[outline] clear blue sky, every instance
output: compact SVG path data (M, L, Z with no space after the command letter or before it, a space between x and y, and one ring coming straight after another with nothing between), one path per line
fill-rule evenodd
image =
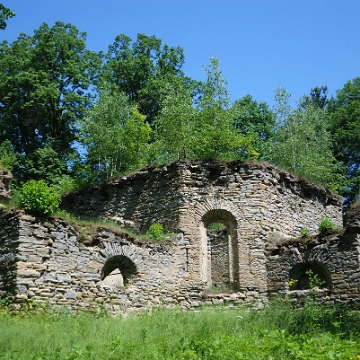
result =
M255 100L268 102L272 106L275 89L280 85L284 87L293 95L294 101L304 94L308 94L313 87L327 85L329 89L329 94L333 94L349 80L360 76L360 0L354 0L125 0L5 0L1 2L16 13L15 17L9 20L6 30L0 32L0 40L14 41L22 31L30 36L44 22L52 26L57 20L75 25L79 30L87 32L87 48L95 51L106 50L118 34L125 34L133 39L140 33L154 35L170 46L182 46L185 54L185 65L183 69L186 75L198 80L205 80L201 65L208 65L209 57L215 54L221 61L221 67L224 77L228 79L228 89L233 100L250 93Z

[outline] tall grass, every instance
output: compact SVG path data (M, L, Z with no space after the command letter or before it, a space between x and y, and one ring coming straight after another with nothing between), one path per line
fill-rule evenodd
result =
M0 311L0 359L49 360L72 359L226 359L360 359L360 315L358 311L337 307L324 307L311 304L301 309L293 309L289 303L276 301L263 310L258 311L241 308L226 309L220 308L205 308L198 311L157 310L127 317L98 316L89 314L69 314L65 312L28 312L12 313L5 309Z

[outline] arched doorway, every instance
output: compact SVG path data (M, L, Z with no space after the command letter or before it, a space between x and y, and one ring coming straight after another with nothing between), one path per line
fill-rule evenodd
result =
M236 232L236 219L229 211L221 209L209 210L202 218L202 227L201 231L202 235L203 272L203 277L206 282L208 288L216 288L219 290L236 290L239 286L239 267L238 242Z
M137 272L137 268L133 261L129 258L123 255L117 255L108 259L105 263L101 272L101 277L103 284L108 286L120 288L130 284L134 277Z
M289 272L289 290L305 290L310 288L316 286L320 288L327 289L331 290L332 286L331 274L325 265L320 263L314 263L310 264L303 262L304 263L299 263L293 266Z

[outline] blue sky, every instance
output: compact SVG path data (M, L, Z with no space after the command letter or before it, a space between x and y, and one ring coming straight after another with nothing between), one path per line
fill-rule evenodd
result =
M30 36L44 22L52 26L57 20L75 25L79 30L87 32L87 48L95 51L106 50L118 34L124 34L135 40L138 33L154 35L170 46L182 46L185 54L185 65L183 69L186 75L198 80L205 80L201 64L207 66L211 55L217 56L221 62L220 66L224 76L228 81L228 89L233 100L250 93L256 101L264 101L273 106L274 92L278 86L285 87L293 96L294 102L301 96L309 93L311 88L327 84L330 96L343 87L346 82L359 76L360 58L360 0L171 0L3 0L3 4L16 12L16 17L9 20L6 30L0 32L0 40L14 41L22 31Z

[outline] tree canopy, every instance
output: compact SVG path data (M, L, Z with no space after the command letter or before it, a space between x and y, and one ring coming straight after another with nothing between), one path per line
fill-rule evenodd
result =
M166 91L171 84L177 81L177 78L181 78L184 83L191 85L191 79L185 77L182 69L185 59L182 47L172 47L167 45L163 45L161 40L153 36L148 36L144 34L138 34L137 38L134 42L128 36L121 34L116 37L114 43L110 45L107 53L104 59L104 66L102 70L101 86L110 87L126 94L133 103L137 106L140 113L146 116L146 122L151 123L160 111L161 105L161 100L167 95Z
M38 167L38 154L41 149L50 148L57 154L59 166L66 170L65 162L73 152L73 144L77 137L76 120L84 116L85 112L91 103L91 96L88 90L93 82L98 62L98 55L86 49L85 44L86 35L72 25L58 22L51 27L44 23L32 36L21 34L16 41L10 44L5 41L0 44L0 142L7 140L11 142L14 153L18 155L19 164L14 171L20 177L25 179L35 176L31 169ZM47 174L38 174L42 176Z
M344 87L336 92L336 96L331 98L328 105L330 116L330 129L334 143L334 153L337 160L344 168L344 172L347 179L347 186L343 195L347 198L347 202L351 202L359 195L360 189L360 78L358 77L345 83Z
M0 30L5 30L5 29L7 25L7 21L8 19L13 17L16 15L13 11L8 8L7 8L2 4L0 4Z
M272 140L267 143L267 149L265 153L265 159L297 175L319 184L326 186L334 191L338 191L342 184L342 178L340 174L337 162L332 151L333 147L331 135L329 128L329 118L326 110L320 107L315 103L309 102L304 106L304 99L300 99L298 108L294 109L289 105L288 100L290 95L284 88L279 88L276 93L275 97L277 101L276 113L277 121Z
M253 146L253 139L250 134L245 135L235 126L234 117L234 110L231 106L229 95L225 86L226 82L219 67L219 59L211 56L209 66L204 68L207 78L200 88L200 95L195 103L190 89L179 81L177 87L169 87L169 93L164 99L162 108L156 120L156 127L158 138L156 145L161 151L160 158L174 160L180 157L201 158L214 158L227 160L240 159L253 159L259 156Z
M129 171L137 169L147 164L149 159L148 149L148 145L151 129L149 125L144 122L146 116L142 116L124 93L117 93L115 94L104 91L101 92L98 100L90 111L89 109L86 117L78 123L80 130L82 136L80 140L84 145L87 150L87 162L90 166L90 169L99 180L107 180L116 175Z
M271 110L267 103L257 101L249 94L239 99L231 100L218 58L211 57L208 66L203 67L206 77L205 81L197 81L187 76L182 70L185 60L182 47L163 44L157 37L139 34L134 41L124 34L118 35L106 54L93 52L86 48L86 34L70 24L57 22L52 26L43 23L32 35L21 34L13 43L0 42L0 165L12 170L17 184L31 180L42 180L60 187L103 181L127 171L135 170L147 164L173 161L183 157L231 160L265 160L338 192L350 202L359 195L360 186L360 78L349 81L329 100L326 86L312 88L309 94L300 99L296 107L289 106L289 94L283 87L277 90L275 96L276 106ZM15 14L0 4L0 29L4 28L7 19Z

